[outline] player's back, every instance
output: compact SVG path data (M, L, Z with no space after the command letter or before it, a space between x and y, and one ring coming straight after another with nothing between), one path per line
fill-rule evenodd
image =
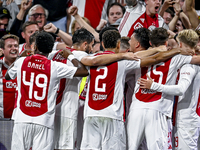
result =
M177 55L172 58L166 61L149 67L145 67L141 68L141 78L143 78L147 79L146 73L147 74L154 80L154 81L158 83L167 85L171 85L175 84L176 77L177 75L177 71L183 64L190 63L192 57L190 56ZM131 109L138 108L147 108L157 110L161 112L170 117L171 117L173 101L173 97L172 95L168 95L160 92L157 92L153 90L141 89L139 88L139 84L136 84L135 91L132 100Z
M15 63L14 67L9 70L9 75L17 76L18 86L18 90L17 109L15 117L15 122L30 122L43 125L53 129L54 116L55 110L55 102L57 89L57 85L60 79L65 77L66 78L72 78L77 68L70 68L66 65L62 63L56 62L49 60L44 56L36 54L32 56L18 59Z
M81 78L79 77L75 77L72 79L65 79L67 78L60 79L58 87L56 102L56 115L70 118L77 119L78 109L78 101L79 97L78 92L78 84ZM58 51L53 51L53 52L49 54L48 59L50 59L54 61L61 62L68 65L69 66L73 66L73 65L70 61L65 58L64 58L58 53L62 51L62 50Z
M84 115L85 117L92 116L98 116L112 118L119 120L123 120L123 102L125 77L127 73L128 73L134 69L139 68L140 64L140 61L128 61L125 60L116 62L103 66L94 67L90 67L90 79L88 85L86 100L85 110ZM101 53L102 54L108 54L113 52L105 51L107 52Z

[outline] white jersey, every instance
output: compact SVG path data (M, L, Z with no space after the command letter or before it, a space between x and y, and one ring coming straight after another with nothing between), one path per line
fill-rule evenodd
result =
M126 107L126 116L128 116L131 103L132 103L132 97L134 93L135 85L137 81L137 80L140 76L141 69L139 68L140 69L136 69L130 73L126 76L126 86L128 87L125 87L126 91L126 105L125 103Z
M62 63L49 60L44 56L36 54L32 56L18 59L14 64L14 65L8 72L10 77L13 79L17 77L18 88L17 107L15 110L15 123L21 122L25 123L33 123L45 126L49 128L54 128L54 120L56 100L57 86L61 78L68 78L72 79L77 69L76 67L71 67L66 65Z
M200 109L200 108L197 108L197 104L199 96L200 84L200 67L196 65L186 64L181 69L180 73L180 77L179 81L182 79L180 78L184 78L187 80L191 83L186 92L181 96L179 96L177 108L176 122L178 127L200 127L200 116L198 115L197 114L197 109Z
M152 90L145 89L141 89L139 88L139 84L136 84L135 91L132 100L132 102L130 110L138 108L144 108L153 109L159 111L167 116L171 118L173 105L173 95L170 95ZM192 57L190 56L177 55L172 58L160 63L149 67L145 67L141 68L141 78L143 78L147 79L146 74L147 74L156 82L161 84L170 85L175 84L176 77L177 73L177 70L183 65L191 62Z
M25 49L26 43L22 43L24 44L19 44L19 55L21 55L21 54Z
M56 115L73 119L77 120L78 108L79 90L78 84L81 79L80 77L75 77L72 79L67 79L65 78L61 79L59 85L57 93L56 108ZM48 59L64 63L68 65L69 66L73 66L73 64L68 60L64 58L60 55L59 54L60 51L56 51L58 52L53 52L49 54ZM79 53L80 55L80 52Z
M142 28L142 27L147 28L151 30L152 30L157 27L163 27L167 29L168 29L168 26L164 23L164 19L156 13L155 18L153 18L149 17L146 13L146 7L142 4L139 1L136 6L132 7L133 6L128 6L121 22L118 28L121 35L122 36L126 36L131 37L135 29Z
M123 121L123 106L124 88L125 78L126 74L134 70L135 69L140 67L140 61L131 61L123 60L108 65L96 67L90 67L90 79L88 85L84 113L84 117L94 116L111 118ZM112 52L107 51L103 53L99 53L98 55L112 53Z

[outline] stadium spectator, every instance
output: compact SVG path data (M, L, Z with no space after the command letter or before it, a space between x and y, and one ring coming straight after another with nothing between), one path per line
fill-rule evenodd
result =
M0 7L0 38L9 32L7 30L6 32L7 25L8 27L9 20L11 17L10 13L8 9L3 7Z
M17 84L17 80L15 79L8 81L3 78L1 78L0 81L0 118L11 118L14 108L15 101L15 97ZM0 40L0 47L3 51L4 56L0 61L1 61L0 66L1 72L0 70L1 77L6 77L5 76L6 72L9 67L16 59L18 55L19 43L19 39L17 36L10 34L6 34L8 35L4 35Z

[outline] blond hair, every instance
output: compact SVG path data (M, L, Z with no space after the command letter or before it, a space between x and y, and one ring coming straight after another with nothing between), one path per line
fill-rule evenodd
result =
M199 37L198 35L194 30L190 29L186 29L184 30L180 32L179 32L177 37L180 42L182 42L192 48L194 48L198 42L199 41Z

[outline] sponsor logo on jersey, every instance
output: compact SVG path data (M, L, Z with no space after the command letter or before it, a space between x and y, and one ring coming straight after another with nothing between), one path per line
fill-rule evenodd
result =
M25 106L28 107L36 107L41 108L41 103L33 102L30 100L26 100L25 102Z
M6 82L6 88L16 88L16 83L10 82Z
M134 27L134 29L138 29L143 27L143 25L139 22L137 22Z
M141 92L143 94L153 94L157 92L155 90L147 89L142 89Z
M107 95L103 94L101 94L93 93L93 97L92 95L94 101L101 100L106 100L107 99Z
M182 72L184 73L180 73L183 74L190 75L190 72Z
M38 64L30 62L29 61L27 67L41 70L45 70L44 65L45 64ZM39 61L39 60L38 59L38 61Z

